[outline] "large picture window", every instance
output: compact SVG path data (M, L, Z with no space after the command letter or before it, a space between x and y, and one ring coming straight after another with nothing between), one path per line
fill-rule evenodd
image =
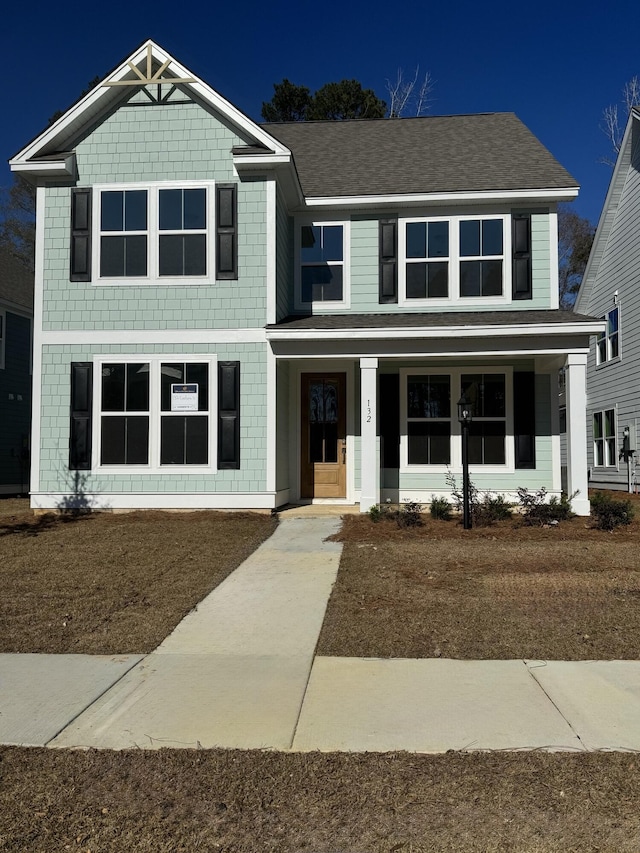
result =
M296 242L299 265L297 295L297 303L301 306L317 303L338 304L342 306L347 303L348 271L348 223L338 222L300 224L298 228Z
M97 403L99 415L99 464L103 466L147 466L151 468L170 466L208 466L211 461L211 401L212 359L166 360L155 358L143 361L101 362Z
M401 442L401 465L410 468L414 466L440 466L441 470L448 467L456 469L462 464L461 428L458 421L456 404L463 394L473 406L473 419L469 428L469 464L476 466L515 466L515 458L513 435L512 373L508 372L450 370L428 374L405 370L403 411L405 427Z

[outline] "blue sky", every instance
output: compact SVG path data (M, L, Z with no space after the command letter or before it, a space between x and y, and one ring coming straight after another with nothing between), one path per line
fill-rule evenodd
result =
M324 0L322 4L285 0L269 4L252 0L235 3L120 2L91 7L71 0L61 5L36 0L26 8L12 2L3 12L0 45L5 67L4 117L0 124L0 186L12 183L6 160L43 129L52 113L71 104L91 79L107 72L150 36L252 118L260 120L261 102L272 97L272 84L286 77L313 90L328 81L355 78L385 98L385 79L395 77L398 68L429 70L434 81L430 114L512 111L516 113L582 185L575 211L597 222L612 170L599 161L611 151L600 126L604 107L619 100L624 82L640 71L640 57L624 30L636 30L637 2L610 0L606 7L602 3L540 0L534 4L460 0L456 3L408 0L401 4L379 4L357 0Z

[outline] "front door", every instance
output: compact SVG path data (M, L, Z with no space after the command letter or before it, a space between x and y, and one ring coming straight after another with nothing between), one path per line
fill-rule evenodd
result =
M346 498L346 492L346 373L331 374L302 374L301 381L301 498Z

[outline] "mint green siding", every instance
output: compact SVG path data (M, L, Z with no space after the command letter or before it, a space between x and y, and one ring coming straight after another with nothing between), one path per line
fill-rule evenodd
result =
M132 492L161 493L197 492L204 493L260 493L266 491L267 408L266 354L263 344L183 345L179 347L163 345L93 345L84 347L44 345L42 361L42 401L40 413L41 457L39 491L64 492L70 490L75 472L68 472L70 381L70 362L75 361L91 361L94 355L111 356L117 361L119 355L151 356L166 353L172 356L216 354L218 361L241 360L241 466L239 470L200 469L191 473L186 467L147 474L139 468L130 473L120 471L111 473L107 470L80 472L86 491L101 496L108 507L109 494ZM212 420L217 417L216 401L212 397L210 407ZM94 423L94 438L98 425Z
M350 248L351 259L350 268L350 309L333 309L330 304L314 306L314 313L373 313L424 312L430 310L428 305L396 304L379 304L379 268L378 249L379 215L353 215L350 220L351 237ZM550 227L548 211L514 210L513 213L531 213L533 299L506 303L494 303L488 298L483 304L472 306L474 311L503 309L514 310L531 310L551 307L550 273ZM459 299L445 304L439 303L432 310L440 312L465 310L466 299ZM411 211L411 216L429 216L429 210ZM462 212L439 210L430 212L439 216ZM506 256L504 265L510 265L512 260ZM406 211L399 211L398 216L408 215ZM386 219L393 214L385 214Z

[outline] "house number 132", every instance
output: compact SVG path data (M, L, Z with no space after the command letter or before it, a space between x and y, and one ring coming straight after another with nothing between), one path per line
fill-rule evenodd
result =
M367 412L366 421L367 423L371 423L372 419L372 415L370 403L370 400L367 400Z

